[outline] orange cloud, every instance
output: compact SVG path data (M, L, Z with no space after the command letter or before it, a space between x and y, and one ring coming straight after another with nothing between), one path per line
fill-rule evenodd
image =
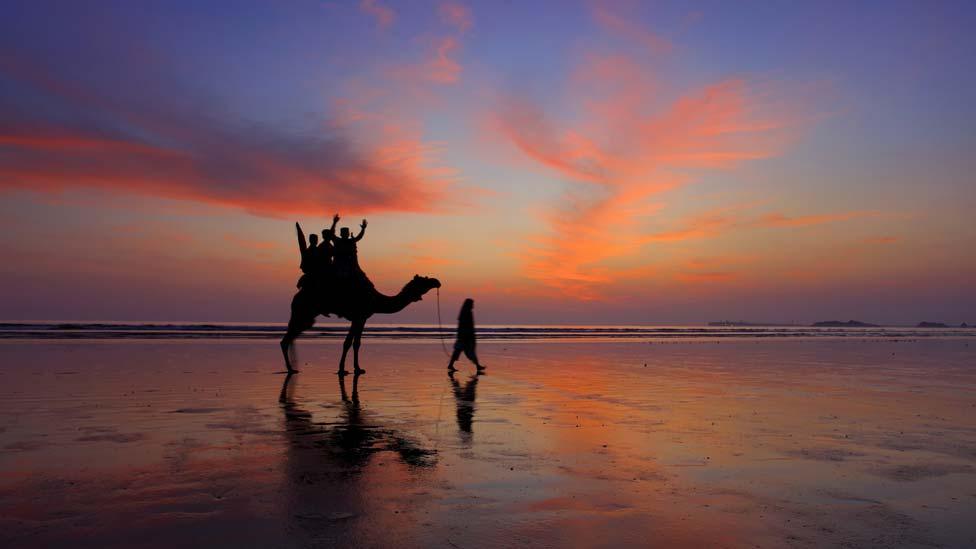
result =
M462 284L463 272L467 262L463 259L464 253L457 250L455 245L446 239L426 238L403 244L392 250L381 253L371 253L364 249L359 260L375 284L382 287L395 287L403 282L404 277L413 274L420 274L438 277L448 287L456 291Z
M674 274L674 280L686 284L709 285L725 282L738 281L741 275L737 270L755 259L751 257L739 255L722 255L724 256L702 257L694 258L686 261L684 265L678 268Z
M879 236L879 237L866 238L863 242L867 244L892 244L901 240L897 237L893 236Z
M279 244L277 242L242 238L234 234L229 233L224 235L224 239L236 249L245 249L260 252L265 252L279 248Z
M842 221L857 218L877 215L877 212L861 211L853 211L834 214L829 214L811 215L791 217L786 216L781 213L771 213L763 216L754 222L757 226L778 227L799 227L823 224L838 221Z
M856 211L831 214L823 214L788 217L780 213L769 213L754 219L743 219L741 214L737 215L730 211L738 208L726 208L696 216L679 228L650 234L644 238L644 242L673 242L718 236L730 230L762 227L785 228L810 226L876 215L876 212L866 212Z
M724 80L663 103L649 78L643 77L644 69L626 57L588 57L566 88L568 105L576 107L576 124L559 124L537 103L521 97L508 97L492 118L492 127L528 159L567 178L573 185L562 209L546 217L552 231L534 239L522 253L526 276L581 300L599 298L599 287L612 281L614 272L604 265L608 259L633 255L646 243L706 236L734 223L723 216L705 218L682 230L648 235L642 224L653 196L691 181L693 169L732 169L743 162L776 155L791 138L792 118L761 102L757 87L743 79Z
M375 18L377 25L380 30L385 30L392 26L395 18L395 14L393 10L387 6L381 5L375 0L361 0L359 6L362 11Z
M696 283L709 282L726 281L734 279L736 276L734 273L725 271L703 271L693 272L686 272L678 273L675 278L680 281L688 283Z

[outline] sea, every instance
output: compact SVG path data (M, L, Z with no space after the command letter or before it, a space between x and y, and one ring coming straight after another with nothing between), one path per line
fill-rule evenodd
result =
M976 327L923 328L899 326L861 327L759 326L655 325L478 325L477 330L478 340L575 341L658 340L690 339L811 338L882 339L969 338L976 336ZM87 322L59 321L0 321L0 339L15 340L145 339L152 340L179 339L279 339L285 331L284 323L103 321ZM371 339L431 341L453 338L454 325L408 324L375 324L368 324L364 334ZM348 323L322 323L303 333L302 340L331 340L344 338L348 330Z

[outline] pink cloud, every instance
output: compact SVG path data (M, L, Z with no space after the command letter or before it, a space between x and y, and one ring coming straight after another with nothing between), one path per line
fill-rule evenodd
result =
M181 150L157 149L139 142L119 139L105 141L80 131L72 134L60 128L55 132L8 128L0 141L0 188L21 188L36 191L53 191L81 187L108 189L240 208L259 215L276 217L304 213L318 214L340 208L368 211L431 211L449 196L447 179L426 165L431 153L426 145L411 137L377 144L354 153L335 141L299 142L281 136L280 147L267 142L259 144L248 139L236 139L228 135L217 147L193 139L183 142ZM85 145L65 147L69 141Z
M455 55L459 47L458 39L452 37L445 37L438 40L436 44L434 58L425 66L429 78L434 82L442 84L453 84L458 81L462 70L461 65L451 56Z
M390 8L381 4L375 0L361 0L359 6L362 11L373 17L376 21L377 25L380 30L385 30L392 26L395 19L395 12Z
M473 20L470 10L465 6L456 2L444 2L439 7L439 14L443 22L455 28L460 33L465 33L472 25Z
M109 99L107 95L64 82L40 67L5 59L0 68L6 76L48 98L64 112L84 112L83 123L67 123L10 106L0 109L0 188L50 192L82 187L120 191L236 208L260 215L277 217L352 209L367 212L385 211L432 212L453 201L454 172L439 163L440 147L423 140L419 127L388 112L370 120L365 110L354 116L343 113L333 121L323 120L301 129L245 122L211 104L202 111L200 101L184 93L135 91Z
M590 3L592 15L597 23L611 34L619 36L639 45L651 53L667 53L671 51L672 45L669 40L659 36L655 33L635 22L636 18L620 13L610 7L611 2L601 1L594 1Z

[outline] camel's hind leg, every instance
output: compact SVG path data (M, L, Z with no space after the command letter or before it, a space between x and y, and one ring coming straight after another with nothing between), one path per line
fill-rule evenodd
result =
M280 345L288 372L293 373L299 371L293 367L291 353L292 345L294 341L300 334L314 325L316 315L307 308L302 306L300 293L295 296L292 305L292 310L288 325L287 331L280 343Z

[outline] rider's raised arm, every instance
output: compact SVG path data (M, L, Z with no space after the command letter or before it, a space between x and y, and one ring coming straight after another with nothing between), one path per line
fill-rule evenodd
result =
M301 254L305 254L307 247L306 238L298 222L296 222L295 226L296 228L298 243Z
M364 218L361 224L361 229L357 236L355 238L354 236L354 241L358 241L362 239L364 235L367 226L367 222Z
M333 218L332 224L330 229L330 233L334 235L335 233L335 229L340 219L340 217L338 213L336 213Z

